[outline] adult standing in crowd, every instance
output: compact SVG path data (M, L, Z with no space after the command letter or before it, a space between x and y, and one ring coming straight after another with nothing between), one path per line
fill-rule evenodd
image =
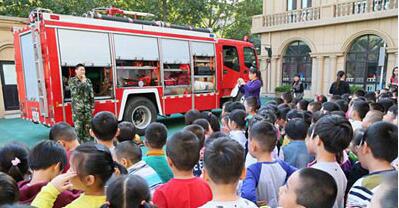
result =
M81 143L92 141L92 139L89 133L90 127L90 123L92 119L92 114L94 110L94 96L93 87L91 81L86 77L85 72L85 68L83 64L78 64L75 68L75 77L70 78L68 82L71 91L72 107L72 117L77 134L79 139Z
M333 95L340 95L340 96L344 94L350 94L350 88L348 82L346 82L346 75L344 71L338 71L337 76L337 78L335 82L333 83L332 84L330 88L329 93Z
M245 99L252 96L256 98L258 102L259 106L261 104L260 99L260 90L263 84L260 71L255 68L250 68L249 73L249 79L250 81L246 83L242 78L240 78L238 79L239 91L244 94L244 97Z
M300 74L299 76L298 74L294 76L294 80L292 84L292 90L294 97L294 98L301 99L303 98L304 92L304 85L300 79Z
M398 68L397 66L393 68L392 74L390 80L389 86L391 90L395 89L396 88L397 90L398 86Z

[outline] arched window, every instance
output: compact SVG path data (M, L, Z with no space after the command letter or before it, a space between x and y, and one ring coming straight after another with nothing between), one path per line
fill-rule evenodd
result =
M362 87L368 91L374 91L378 88L381 75L381 67L378 66L379 52L381 47L384 47L384 43L383 39L378 36L374 35L364 35L354 40L346 56L346 63L347 81L354 85ZM386 66L384 67L383 83L384 85L385 81Z
M310 89L311 80L312 72L312 60L310 56L311 51L308 45L302 41L295 41L290 44L287 48L283 57L282 76L283 84L291 84L295 75L297 74L300 76L302 81L305 85L307 89Z

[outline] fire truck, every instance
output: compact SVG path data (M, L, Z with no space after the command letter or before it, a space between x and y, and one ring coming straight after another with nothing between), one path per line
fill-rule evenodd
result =
M75 75L74 67L79 63L85 64L86 76L92 81L95 98L95 113L101 111L109 111L115 114L119 121L131 121L141 134L151 122L155 121L158 115L165 116L177 113L184 113L192 109L203 111L219 108L223 99L228 99L239 78L247 79L250 67L258 67L257 57L254 47L250 42L217 38L210 29L196 28L140 19L136 16L146 16L146 13L130 12L111 7L103 10L93 10L82 17L57 14L45 9L37 9L31 12L29 24L24 28L14 28L15 59L21 115L22 118L49 126L61 121L72 124L71 97L68 80ZM132 14L135 18L127 16Z

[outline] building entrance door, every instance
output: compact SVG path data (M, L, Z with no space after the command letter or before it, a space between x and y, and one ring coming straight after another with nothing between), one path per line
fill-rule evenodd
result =
M17 85L16 71L14 62L8 61L4 62L3 60L1 63L0 61L0 75L2 87L4 104L5 106L5 110L18 110L19 108L19 103Z

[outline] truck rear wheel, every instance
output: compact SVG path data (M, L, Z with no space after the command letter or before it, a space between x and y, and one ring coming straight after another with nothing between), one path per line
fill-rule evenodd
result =
M126 121L132 122L136 129L139 135L144 135L145 130L149 124L155 121L157 113L156 108L153 102L147 98L143 97L135 97L128 100L127 106L125 110L123 120Z

